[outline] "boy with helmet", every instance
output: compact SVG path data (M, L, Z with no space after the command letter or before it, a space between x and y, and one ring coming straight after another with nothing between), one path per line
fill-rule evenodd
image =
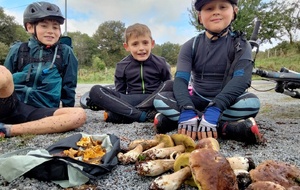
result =
M154 125L158 131L168 131L174 128L174 123L178 121L178 133L186 134L194 139L200 139L210 137L216 138L220 137L244 141L248 143L258 143L262 141L262 137L259 132L258 127L253 117L257 116L260 106L260 102L257 96L246 91L250 86L251 82L253 64L251 46L240 32L233 32L231 29L231 24L235 19L238 11L237 0L195 0L195 7L198 12L198 21L206 30L183 44L177 59L177 68L173 88L173 92L160 92L154 101L154 105L159 113L155 116ZM191 96L187 88L191 77L193 89Z
M85 111L80 108L73 108L75 103L75 90L77 83L77 70L78 62L71 48L67 45L58 43L61 36L61 30L60 25L64 23L64 18L58 6L47 2L37 2L29 5L24 12L24 26L27 32L32 34L29 42L25 44L28 51L26 57L21 49L22 43L17 43L12 46L5 61L4 66L0 67L1 76L0 81L0 135L7 137L29 133L34 134L40 134L62 132L72 130L81 126L85 123L86 117ZM61 102L64 108L59 108Z

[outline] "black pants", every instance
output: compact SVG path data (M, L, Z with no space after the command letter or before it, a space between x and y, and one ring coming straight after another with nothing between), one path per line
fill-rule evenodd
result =
M151 94L125 94L117 92L113 89L105 87L100 85L96 85L91 88L89 96L94 104L106 110L129 118L134 121L140 121L140 118L143 112L146 112L154 109L153 102L154 98L159 92L164 91L170 91L173 87L173 83L165 82L155 91Z
M52 116L53 114L58 108L37 108L26 104L18 100L16 94L12 94L10 97L6 98L0 98L0 121L1 123L10 124L17 124L40 119L48 116Z

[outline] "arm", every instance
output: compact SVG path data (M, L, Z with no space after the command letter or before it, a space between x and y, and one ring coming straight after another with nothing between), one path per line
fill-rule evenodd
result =
M64 63L65 64L62 79L61 99L63 108L64 107L74 107L75 103L75 94L76 94L75 90L77 86L78 63L78 61L74 54L72 49L66 45L64 45L63 53Z
M238 61L234 68L233 76L232 77L219 94L215 97L213 101L218 108L223 111L234 103L235 99L245 92L246 89L250 87L251 83L253 65L252 58L252 54L250 45L246 45L245 47L246 49L243 54Z

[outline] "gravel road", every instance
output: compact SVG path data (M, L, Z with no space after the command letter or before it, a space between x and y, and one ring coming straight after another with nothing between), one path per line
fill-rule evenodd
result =
M267 159L283 161L300 167L299 150L300 142L299 138L300 130L300 103L299 99L294 99L286 95L275 93L274 90L265 92L260 92L251 88L248 90L257 94L261 101L262 106L260 112L256 118L258 124L267 141L266 145L255 145L247 146L243 143L230 140L224 141L220 141L221 152L226 156L248 156L252 157L257 165ZM0 154L27 147L45 148L62 138L79 132L83 132L91 134L96 134L111 133L117 135L121 140L121 148L126 148L129 142L133 140L142 138L151 139L155 134L151 123L114 124L103 122L103 111L96 111L86 110L88 117L86 124L81 128L70 132L59 134L52 134L26 137L15 137L6 139L0 142ZM112 189L116 190L127 189L148 189L150 184L154 179L154 177L144 177L137 175L134 165L119 165L111 172L104 175L101 179L89 182L96 188L89 189ZM0 175L0 189L7 190L15 189L16 190L22 189L39 190L59 190L63 188L49 182L41 182L35 179L30 179L21 177L10 183L6 182ZM266 90L275 86L274 83L266 81L253 81L252 86L257 89L262 90ZM77 98L76 105L79 106L79 98L92 87L92 84L79 84L77 90ZM182 189L197 189L189 186L182 186Z

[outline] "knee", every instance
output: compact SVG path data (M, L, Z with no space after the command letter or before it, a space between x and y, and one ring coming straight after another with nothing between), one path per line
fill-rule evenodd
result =
M74 129L78 128L84 125L87 119L87 116L85 110L82 108L77 107L75 108L71 108L74 110L71 112L73 120L74 124L73 122Z

